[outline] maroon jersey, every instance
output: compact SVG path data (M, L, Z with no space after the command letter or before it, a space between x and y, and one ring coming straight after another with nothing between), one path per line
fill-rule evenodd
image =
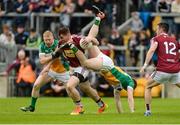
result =
M65 56L69 62L71 67L76 67L81 66L79 61L75 54L73 52L70 48L64 48L62 49ZM80 46L80 41L82 38L82 36L74 35L71 36L71 37L75 46L84 53L84 51ZM59 46L62 44L61 39L59 42Z
M178 53L180 47L179 43L174 39L176 38L171 37L164 33L163 33L159 35L153 38L152 38L151 42L156 42L154 43L158 44L157 51L158 58L157 67L157 71L160 71L168 73L176 73L180 71L180 56L179 51Z

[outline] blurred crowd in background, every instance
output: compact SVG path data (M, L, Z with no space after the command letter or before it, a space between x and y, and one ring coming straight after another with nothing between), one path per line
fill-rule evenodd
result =
M102 49L103 53L109 56L114 60L115 64L122 67L129 66L137 67L140 66L140 51L137 46L144 46L143 61L150 42L150 38L155 35L155 27L159 22L164 21L170 25L170 34L178 40L180 41L180 17L168 16L151 16L152 13L180 13L180 0L129 0L130 9L129 9L132 20L125 32L119 32L117 27L125 21L125 17L123 13L122 9L126 9L122 1L118 0L0 0L0 63L6 63L7 67L1 74L6 75L10 74L13 76L18 76L14 83L16 87L15 96L30 96L31 89L34 82L41 69L38 59L38 47L42 40L42 32L46 30L50 30L54 32L55 36L57 35L58 27L65 25L69 27L72 33L79 33L82 27L86 26L86 24L94 18L93 16L83 18L79 17L72 17L72 13L85 13L91 15L92 13L92 5L98 6L102 11L106 13L106 19L102 21L100 31L98 38L102 47L109 47L109 49ZM59 17L49 18L44 18L41 27L41 32L37 32L35 28L29 28L28 24L30 16L19 16L13 17L5 16L10 13L20 14L43 13L54 13L59 14ZM105 80L96 74L92 74L93 78L93 86L100 92L107 96L112 96L113 89L109 86ZM66 94L63 87L53 82L42 88L42 93L52 95L61 95L66 96ZM152 63L156 64L157 60L156 54L154 55ZM128 48L126 49L118 50L114 49L119 46ZM24 76L25 72L29 72L30 76ZM11 69L15 69L13 73L11 73Z

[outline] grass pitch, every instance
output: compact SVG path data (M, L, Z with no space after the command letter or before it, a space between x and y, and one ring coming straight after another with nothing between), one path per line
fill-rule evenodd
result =
M85 114L77 116L72 116L68 114L73 110L74 106L70 98L39 98L37 104L36 111L32 113L33 112L23 112L18 109L22 106L27 106L30 102L30 98L9 98L5 99L0 99L0 124L4 124L8 123L19 124L134 124L132 123L138 124L142 123L147 124L180 124L180 99L161 99L157 98L153 99L152 104L152 113L153 113L151 117L143 117L144 109L144 100L141 98L135 98L135 103L136 109L134 114L130 113L128 107L126 98L122 99L123 106L125 113L121 114L117 114L113 98L103 98L103 100L110 106L105 113L98 115L96 113L98 108L96 104L89 98L83 98L82 101L84 105L85 110Z

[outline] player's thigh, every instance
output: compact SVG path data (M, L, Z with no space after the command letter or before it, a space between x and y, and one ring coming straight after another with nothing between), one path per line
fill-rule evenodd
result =
M180 72L176 73L169 73L170 77L169 83L175 84L176 85L177 83L177 87L180 83Z
M45 84L46 84L52 80L52 78L48 75L47 71L46 73L40 74L36 80L34 84L35 87L38 87L36 86L41 87Z
M70 78L70 74L69 71L64 72L60 73L55 72L51 70L50 70L48 74L48 75L54 79L59 80L57 81L63 84L66 84Z
M69 79L67 83L66 82L66 87L69 88L74 88L79 84L79 80L76 76L72 75Z
M146 89L152 88L156 86L160 85L160 83L158 83L154 80L155 79L149 78L146 85Z
M81 83L87 81L88 79L89 72L86 68L82 67L77 67L73 69L74 71L73 72L73 76L77 77L79 81L79 83Z
M97 57L97 58L102 60L102 65L101 69L104 70L112 70L110 69L114 68L114 64L111 58L107 56L102 53L100 53Z
M85 61L85 66L89 69L96 70L100 70L101 69L103 64L103 60L100 58L92 58Z
M172 76L168 74L170 73L167 73L159 71L154 71L151 76L151 77L156 83L160 83L164 84L169 83L169 81L171 77Z
M91 89L90 83L88 79L87 81L80 83L79 86L82 91L85 91Z

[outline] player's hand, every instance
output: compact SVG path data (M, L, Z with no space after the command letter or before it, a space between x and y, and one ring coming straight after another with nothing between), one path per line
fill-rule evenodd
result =
M101 19L105 18L105 14L102 12L101 12L97 14L97 17L100 17Z
M140 70L140 73L143 74L144 74L145 70L145 68L143 66Z
M81 46L87 47L90 41L90 38L86 37L87 38L83 38L83 40L81 44L83 45Z
M61 52L60 51L56 51L51 54L52 55L52 59L54 59L60 57Z

